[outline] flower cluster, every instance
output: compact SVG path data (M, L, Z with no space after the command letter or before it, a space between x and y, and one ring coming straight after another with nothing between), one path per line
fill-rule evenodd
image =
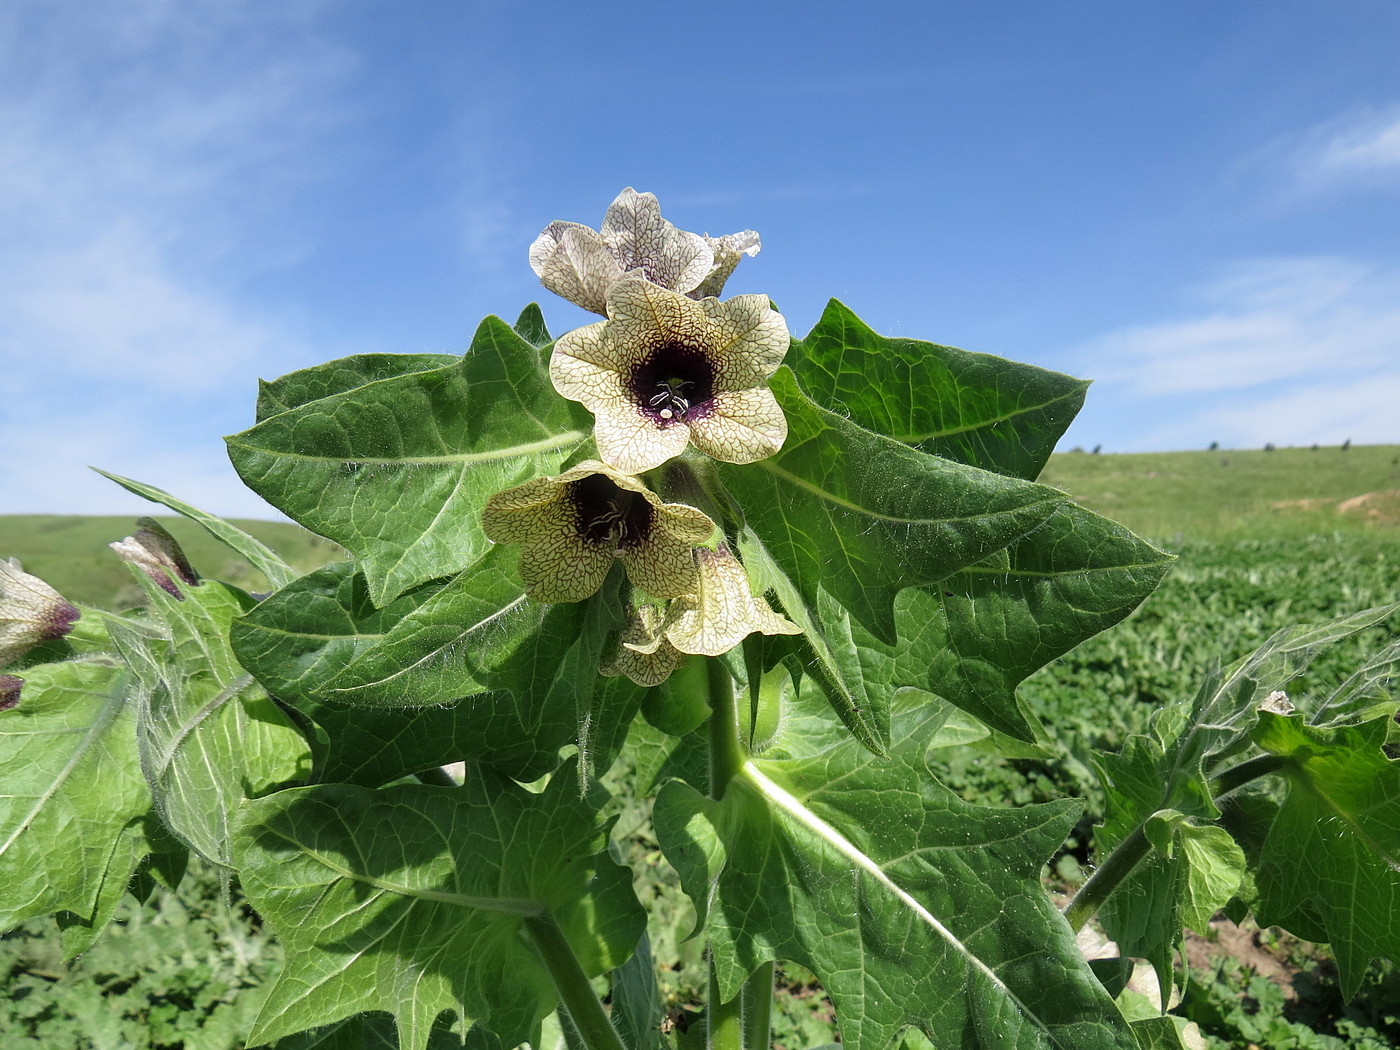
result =
M597 459L586 460L555 477L536 478L491 496L482 514L482 527L489 540L520 546L519 570L530 597L547 602L580 601L598 592L614 560L621 560L638 597L631 623L605 673L626 674L640 684L658 684L686 654L720 655L754 631L780 635L800 631L751 592L743 564L723 545L723 532L700 508L663 501L637 477L693 449L724 463L749 464L778 452L788 433L783 411L767 385L791 344L785 321L764 295L741 295L722 302L717 297L742 257L759 252L759 237L751 230L716 238L680 230L662 218L655 196L626 188L608 208L600 231L570 222L552 222L530 247L530 264L547 288L606 319L565 333L554 345L548 371L556 391L592 411Z

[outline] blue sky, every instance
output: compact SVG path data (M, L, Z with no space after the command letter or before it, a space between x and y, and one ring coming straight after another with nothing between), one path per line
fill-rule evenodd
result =
M1124 451L1400 440L1400 7L1393 0L953 3L718 2L705 5L421 0L399 2L7 0L0 20L0 513L143 513L150 508L84 469L89 463L156 484L223 515L272 516L227 467L221 438L250 424L256 380L357 352L460 351L481 317L540 301L556 334L592 318L541 289L525 258L529 242L553 218L595 224L622 186L657 193L666 216L684 229L721 234L753 227L764 239L725 290L770 294L799 336L837 296L878 331L989 352L1097 380L1064 444Z

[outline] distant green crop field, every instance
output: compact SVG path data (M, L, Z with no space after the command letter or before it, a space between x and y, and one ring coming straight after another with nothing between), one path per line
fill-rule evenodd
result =
M1240 450L1098 455L1079 451L1054 455L1039 480L1069 492L1080 504L1126 525L1142 536L1163 541L1278 537L1341 532L1391 543L1400 535L1400 445Z
M135 529L135 518L43 515L0 515L0 558L17 557L26 571L45 580L74 602L106 607L141 603L141 592L127 567L106 545L130 535ZM252 591L268 590L267 579L198 526L182 518L152 515L178 539L194 567L203 576L221 579ZM241 520L234 522L283 556L293 566L303 572L346 556L339 546L290 523Z

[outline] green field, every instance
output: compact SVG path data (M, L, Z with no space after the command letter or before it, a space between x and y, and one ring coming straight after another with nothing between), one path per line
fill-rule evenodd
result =
M1400 525L1400 445L1332 447L1097 455L1079 452L1055 454L1039 480L1066 491L1086 507L1121 522L1143 536L1169 541L1174 538L1218 540L1342 533L1392 542Z
M1015 806L1072 795L1085 799L1085 815L1054 866L1061 878L1074 881L1093 824L1101 815L1100 789L1088 757L1091 747L1116 749L1167 701L1191 697L1207 667L1245 656L1276 630L1400 600L1400 446L1111 455L1068 453L1055 455L1041 479L1179 555L1173 572L1135 614L1027 679L1020 695L1047 728L1041 755L1008 760L965 748L936 767L941 777L971 802ZM278 969L281 955L244 908L223 908L214 878L204 874L154 910L124 904L122 924L72 967L60 962L49 922L32 922L0 941L0 973L12 991L8 1011L0 1011L0 1044L76 1048L95 1045L232 1047L250 1020L258 984ZM1188 1013L1201 1024L1215 1048L1262 1046L1308 1050L1400 1048L1395 968L1378 966L1359 998L1344 1007L1326 953L1265 932L1261 949L1288 974L1286 985L1254 976L1228 952L1193 972ZM129 518L0 517L0 557L14 556L76 600L110 606L135 598L128 572L104 546L132 531ZM624 812L616 834L638 873L638 891L653 913L666 916L654 945L666 990L679 1011L691 1000L685 975L699 972L696 944L682 944L692 918L639 813L626 807L626 776L611 778ZM783 976L776 1033L784 1046L801 1047L829 1041L829 1012L808 974L793 970ZM1289 692L1335 686L1362 657L1400 635L1400 616L1329 651ZM265 583L193 525L161 518L181 540L198 571L256 590ZM338 548L287 523L241 522L301 569L343 556Z
M106 545L130 535L135 529L135 518L43 515L0 515L0 558L17 557L27 572L42 578L75 602L106 607L140 603L141 593L127 568ZM220 579L254 592L268 590L267 580L243 559L235 555L198 526L182 518L153 514L175 537L200 575ZM291 523L238 520L234 522L283 556L291 565L303 572L345 556L340 547Z

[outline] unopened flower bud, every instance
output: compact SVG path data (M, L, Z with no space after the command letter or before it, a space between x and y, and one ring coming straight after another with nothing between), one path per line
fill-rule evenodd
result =
M23 679L13 675L0 675L0 711L8 710L18 705Z
M134 534L109 545L123 560L140 568L155 583L178 600L184 599L177 581L193 586L201 582L178 544L168 531L152 518L139 518L136 523L139 529Z
M18 561L0 561L0 667L6 666L42 642L60 638L67 634L80 614L78 609L42 580L22 571Z

